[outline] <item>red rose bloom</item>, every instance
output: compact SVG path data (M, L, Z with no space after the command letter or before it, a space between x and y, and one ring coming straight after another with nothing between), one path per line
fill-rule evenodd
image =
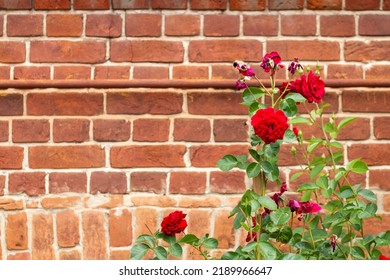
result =
M325 86L324 82L320 77L315 75L311 70L306 78L306 74L302 74L300 79L291 82L288 87L291 91L299 93L308 100L309 104L315 102L319 104L325 93Z
M278 68L278 67L283 68L283 65L280 63L282 62L281 58L277 52L273 52L269 53L268 55L268 53L264 56L261 64L260 65L264 70L266 72L270 72L271 70L271 75L273 75Z
M279 139L283 139L284 134L288 127L287 120L288 120L283 111L279 110L276 111L272 108L268 108L264 109L259 109L251 119L251 123L254 129L256 135L260 137L265 143L265 144L269 144L275 142Z
M383 255L380 255L379 260L390 260L390 258Z
M174 211L167 216L163 218L163 220L161 224L161 230L164 234L169 235L174 235L177 233L183 232L186 227L187 227L187 223L185 219L183 219L187 216L181 211Z

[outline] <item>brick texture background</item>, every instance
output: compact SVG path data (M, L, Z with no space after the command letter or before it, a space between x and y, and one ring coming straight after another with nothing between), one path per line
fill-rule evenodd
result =
M386 0L244 0L240 1L100 0L22 0L16 1L0 0L0 84L12 80L16 85L35 80L50 82L57 80L191 80L199 83L198 89L166 88L52 88L3 88L0 93L0 259L128 259L130 249L137 235L147 232L146 224L153 231L158 228L164 215L177 208L188 214L189 231L198 234L209 233L220 240L220 247L212 253L216 256L242 242L246 235L233 231L228 212L251 183L241 171L222 173L215 166L217 160L226 153L241 154L247 151L248 130L246 109L239 104L240 96L232 89L202 88L202 81L229 79L233 87L237 75L231 64L236 59L247 61L260 73L259 61L266 52L278 51L286 62L298 55L304 64L313 65L319 60L325 80L390 80L390 1ZM353 116L359 118L339 138L345 145L345 162L359 156L370 165L370 172L352 179L377 192L379 211L384 220L374 220L367 225L366 233L388 230L390 223L390 87L328 87L326 101L333 105L327 112L338 117ZM290 157L287 146L281 156L281 176L287 180L291 196L299 183L289 181L298 168ZM198 258L186 247L184 259ZM281 71L279 78L286 78L288 73Z

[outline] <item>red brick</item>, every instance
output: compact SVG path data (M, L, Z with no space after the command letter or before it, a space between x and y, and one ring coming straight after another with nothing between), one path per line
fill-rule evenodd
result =
M388 169L371 169L369 172L369 186L372 188L378 188L385 191L390 191L390 186L388 178L389 178L390 174L390 170Z
M209 67L207 66L195 66L179 65L177 66L173 66L173 79L208 79L209 77Z
M229 2L230 6L229 8L232 12L232 10L245 11L261 11L265 10L266 5L266 1L264 0L242 0L240 1L231 1Z
M379 10L380 6L380 0L346 0L345 3L345 9L348 10L360 10L364 11L369 10Z
M31 120L24 119L20 120L12 120L12 141L15 143L41 142L48 142L50 138L50 124L48 120L43 119L41 120L37 119Z
M204 27L203 34L206 36L217 37L226 36L224 37L231 36L238 36L239 34L240 23L240 19L238 15L204 15Z
M86 36L107 37L117 37L121 36L122 28L122 19L120 15L112 14L93 14L87 15L86 24Z
M174 131L173 133L174 141L198 142L206 142L210 141L210 131L211 133L210 121L206 119L179 118L174 120Z
M140 207L135 209L135 220L139 222L135 225L134 236L138 236L141 234L150 234L150 231L155 232L157 229L157 219L158 221L157 214L158 214L155 208L145 207Z
M227 7L227 0L206 0L200 1L194 0L190 0L190 8L193 10L225 10Z
M71 6L71 1L69 0L35 0L34 3L34 9L37 10L70 10Z
M121 194L125 194L127 191L127 179L125 173L117 172L108 172L99 171L91 173L90 190L91 194L97 194L98 192L102 193Z
M82 213L83 240L83 259L88 260L92 260L107 259L107 248L106 241L107 235L106 231L105 226L107 222L105 218L105 214L101 212L95 211L86 211Z
M158 14L127 14L125 20L125 32L126 36L141 37L157 37L161 36L162 15Z
M52 172L49 176L49 192L57 194L60 193L72 192L81 193L85 193L87 190L87 177L85 173L73 172Z
M194 146L190 147L190 155L191 165L194 167L216 167L217 161L227 154L231 154L236 156L241 155L247 154L248 149L248 145L228 145L230 146L224 145L206 145L202 146Z
M10 80L8 79L10 79L10 67L6 66L0 66L0 79Z
M175 114L182 112L183 96L179 93L166 91L168 92L107 92L107 113L112 114L160 114L166 115Z
M95 74L94 79L98 80L105 79L129 79L130 73L130 68L127 66L97 66L95 67L94 76Z
M293 60L294 57L298 57L302 60L337 61L340 59L340 46L338 42L325 41L315 40L299 41L295 40L285 40L281 41L267 41L267 53L277 50L279 54L285 62L286 61Z
M62 79L66 80L71 79L88 80L91 79L91 68L87 66L55 66L54 69L54 79Z
M362 140L369 139L370 137L370 120L367 118L358 118L349 124L343 129L340 132L337 138L337 140ZM339 123L340 120L341 122L341 118L337 118L335 123Z
M233 227L233 218L229 218L230 212L227 210L221 210L216 213L215 219L214 230L214 235L213 237L217 239L219 241L218 248L222 248L226 249L229 248L233 248L235 245L235 231Z
M327 78L330 79L362 79L363 77L363 69L361 65L355 65L335 64L330 64L328 65L327 74Z
M211 66L212 72L212 79L237 79L239 76L236 69L230 65L213 65Z
M120 147L116 146L111 148L110 153L111 163L111 167L115 168L138 167L184 167L185 165L183 156L186 152L186 147L183 145L151 145L143 146L138 145L134 146L124 146Z
M70 210L59 212L56 215L56 220L57 242L59 247L64 248L68 248L77 246L80 242L79 225L79 219L75 212Z
M390 129L389 131L390 123L390 117L375 117L374 120L373 124L374 126L374 135L376 139L390 139Z
M384 211L389 212L390 212L390 194L384 194L383 199L383 205Z
M359 18L359 35L368 36L383 36L390 35L390 29L386 27L390 25L390 15L366 14L364 15L360 15Z
M182 42L171 41L153 40L134 40L130 41L111 41L110 52L110 58L112 62L179 62L183 62L184 54L184 50Z
M31 3L33 1L29 0L17 0L19 1L11 0L0 0L0 7L1 9L10 10L24 10L22 9L28 10L32 8Z
M239 103L243 102L242 101L242 97L239 95L232 92L188 92L188 111L190 114L201 115L247 115L247 108Z
M320 33L322 36L343 37L348 37L355 36L355 19L353 15L331 15L327 16L320 16ZM337 28L334 27L337 26Z
M90 121L85 119L55 119L53 123L53 142L83 142L89 140L89 129Z
M153 9L187 9L187 1L185 0L152 0L151 3L152 10Z
M9 126L8 121L0 121L0 142L7 142L9 137Z
M243 22L243 34L250 36L274 36L278 35L279 29L279 21L278 16L274 15L244 15Z
M365 73L365 79L374 79L378 80L387 79L388 75L388 74L390 71L390 65L373 65L373 66L366 70Z
M7 256L7 260L31 260L31 256L29 252L21 252L17 253L14 253L10 254Z
M23 172L19 173L11 173L9 176L9 193L19 193L23 192L30 196L35 196L45 194L45 180L46 174L43 172Z
M289 1L283 0L269 0L269 7L267 7L271 10L302 10L304 6L304 0L287 0Z
M7 15L7 35L11 37L20 36L30 37L35 36L43 36L43 15Z
M114 247L128 246L131 245L132 239L132 216L131 212L127 209L117 209L115 210L111 210L109 214L109 227L110 241L110 245Z
M8 250L23 250L28 249L28 233L27 216L26 212L19 212L14 214L9 214L6 221L5 230L6 246Z
M62 93L52 93L30 93L27 97L27 114L32 115L56 115L75 116L80 115L91 116L103 113L103 95L99 93L76 93L72 92Z
M125 0L112 0L112 5L113 9L148 9L149 7L149 0L135 0L131 1Z
M165 15L165 35L170 36L195 36L200 34L200 16L197 15L182 14L178 15Z
M133 69L133 79L154 79L158 80L163 79L169 79L169 69L168 67L158 66L135 66Z
M367 42L361 41L346 41L344 47L344 55L346 61L352 61L371 62L372 60L383 61L390 61L390 53L386 51L390 46L390 41L371 41Z
M34 214L32 218L32 260L55 260L55 251L53 246L54 240L53 223L52 214Z
M89 1L81 0L74 0L73 5L74 9L77 10L108 10L110 7L110 1L108 0L87 0Z
M210 193L220 193L227 194L240 193L244 193L246 189L246 184L245 180L246 176L245 172L237 171L224 172L220 171L211 171L210 174Z
M46 35L49 37L77 37L81 36L83 27L83 16L76 14L48 14L46 18Z
M282 35L293 36L312 36L316 34L316 16L314 15L282 15L281 18L281 33Z
M22 167L24 155L24 151L23 147L17 147L13 146L11 147L1 146L0 149L0 168L3 169L21 169Z
M381 232L385 232L385 231L389 230L390 219L390 215L388 214L381 214L382 219L376 218L370 218L366 220L365 221L363 229L364 229L364 234L366 235L371 234L375 234L375 235ZM381 251L387 247L385 246L380 248Z
M356 158L360 158L364 161L369 165L390 165L390 144L353 144L348 147L348 158L351 160Z
M84 168L105 167L105 150L99 146L89 145L82 145L80 146L35 146L29 148L29 166L34 169L57 168Z
M25 43L23 42L8 41L3 41L1 42L0 43L0 62L3 63L20 63L25 62L26 58L26 50Z
M136 119L133 123L133 141L150 142L163 142L168 141L169 137L170 119Z
M59 259L62 260L81 260L81 253L77 250L73 250L69 251L60 251L59 255Z
M342 0L307 0L307 8L313 10L341 10L342 8Z
M111 250L110 253L110 260L129 260L130 258L130 250Z
M390 10L390 0L383 0L383 10Z
M247 123L248 119L215 119L213 128L214 140L217 142L247 142L249 139L249 132Z
M137 172L132 172L130 179L130 188L132 192L152 192L158 194L162 194L166 193L166 186L167 174L164 172L145 172L139 171Z
M43 198L42 197L41 204L42 208L47 209L67 209L81 205L81 200L80 196L47 196Z
M108 142L125 141L129 140L130 136L130 122L125 120L120 120L98 119L94 120L93 127L93 137L95 141Z
M232 62L238 59L246 61L258 61L262 54L262 42L255 40L194 40L189 42L189 47L188 54L190 62Z
M368 112L373 113L388 112L388 108L387 104L389 104L390 100L390 91L384 90L373 90L367 91L350 89L352 90L344 90L342 94L342 98L343 110L345 112Z
M52 63L57 62L80 63L100 63L106 61L106 46L105 42L92 40L74 41L59 40L49 41L41 41L31 41L30 48L30 61L38 63L50 62Z
M14 79L17 80L46 80L50 79L50 67L44 66L16 66L14 69Z
M204 194L206 190L206 173L202 172L172 172L170 178L170 185L169 192L172 194Z

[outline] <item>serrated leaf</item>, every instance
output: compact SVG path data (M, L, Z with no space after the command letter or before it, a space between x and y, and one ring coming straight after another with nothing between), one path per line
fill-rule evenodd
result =
M168 255L167 252L164 247L160 246L156 247L153 251L155 252L157 259L162 260L166 260Z
M253 251L256 247L257 245L258 247L258 243L254 241L249 242L246 246L245 245L242 249L243 252L248 252Z
M226 155L221 159L217 162L217 167L221 169L223 171L229 171L233 168L236 167L238 162L235 156L229 154L227 155Z
M193 244L199 241L199 238L197 237L193 234L187 234L182 238L177 242L179 242L189 244Z
M319 185L318 187L315 183L303 183L305 184L301 184L297 190L299 192L301 192L311 190L315 190L319 189Z
M154 238L151 236L147 234L143 234L139 236L138 236L135 242L136 243L143 243L147 244L150 248L153 248L155 243Z
M241 227L241 223L245 221L245 216L241 211L237 213L234 219L233 224L234 229L239 229Z
M292 143L297 141L297 138L295 134L291 129L287 129L284 134L283 142L286 143Z
M205 240L202 244L202 246L208 249L214 249L218 247L218 240L214 238L209 238Z
M267 161L262 161L261 164L262 171L263 169L265 173L269 173L273 172L273 165Z
M348 117L343 119L342 119L338 125L337 126L337 130L340 130L345 126L356 119L356 117Z
M280 225L284 224L288 222L291 216L291 211L289 207L282 207L284 208L277 209L277 210L270 213L270 217L272 222L276 225Z
M282 226L276 237L276 241L280 242L284 244L287 244L291 239L293 234L292 229L288 226Z
M238 253L234 252L226 252L222 255L221 260L238 260L240 259L240 255Z
M171 245L168 248L169 253L173 256L178 258L182 256L183 249L182 248L180 245L181 244L176 243Z
M259 203L264 207L270 210L275 210L277 209L277 205L276 205L275 201L273 201L270 197L266 196L260 196L258 199Z
M298 109L294 100L290 99L282 99L280 103L280 110L282 110L285 114L288 117L292 117L296 115L298 111Z
M257 87L249 87L244 90L242 94L243 101L241 104L246 106L250 106L254 101L256 101L262 97L265 93L266 92L262 89Z
M163 239L166 242L171 245L172 244L176 243L176 236L174 235L168 235L164 234Z
M299 116L297 117L292 118L287 122L290 124L307 124L311 125L311 123L309 119Z
M320 145L323 144L323 140L321 139L315 139L315 141L311 141L311 142L307 147L307 151L310 153L311 152Z
M142 243L138 244L135 244L131 249L131 259L134 260L138 260L142 259L142 258L147 252L150 248L146 244Z
M377 198L374 192L370 190L366 189L362 189L364 190L361 190L357 193L366 199L370 201L376 201L377 199Z
M314 166L310 172L310 176L311 180L315 180L313 179L323 170L326 165L321 163L322 164L316 164L318 165Z
M356 258L359 259L365 259L365 255L363 250L359 247L357 246L353 246L351 249L351 255Z
M306 101L306 98L304 97L299 93L292 92L288 94L283 98L286 99L292 99L293 101L302 103Z
M278 254L278 250L270 243L266 241L260 241L259 244L261 254L265 260L275 260Z
M253 149L249 149L249 153L256 161L260 161L260 156L257 151Z
M348 163L346 169L349 171L359 174L363 174L367 172L368 171L368 167L365 162L362 161L358 159L355 159Z
M255 177L259 175L261 171L261 164L257 163L254 162L254 163L249 164L246 170L246 172L248 177L251 178Z

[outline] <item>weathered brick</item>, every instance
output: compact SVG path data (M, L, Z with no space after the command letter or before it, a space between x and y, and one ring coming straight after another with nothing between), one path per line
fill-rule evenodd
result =
M16 66L14 69L14 79L17 80L46 80L50 79L50 67L44 66Z
M330 15L326 16L320 16L320 32L321 36L344 37L350 37L355 35L355 19L353 15ZM337 26L337 28L334 27Z
M375 235L381 232L384 232L388 230L388 226L390 223L390 214L381 214L382 219L376 218L370 218L366 220L363 227L365 236L366 235L371 234L375 234ZM380 247L384 249L387 247Z
M112 5L113 9L148 9L149 7L149 0L135 0L131 1L125 0L112 0Z
M274 15L243 15L243 34L249 36L274 36L278 35L279 27L279 23L278 16Z
M130 40L126 41L110 41L110 60L113 62L171 62L169 63L178 62L183 62L184 56L184 50L183 43L174 41L150 40ZM1 44L0 47L1 50Z
M240 155L247 154L248 148L246 145L231 145L227 146L223 145L206 145L202 146L192 146L190 149L190 155L191 165L194 167L216 167L217 161L227 154L232 154L236 156Z
M334 64L330 64L328 65L327 74L327 78L330 79L362 79L363 77L363 69L361 65L354 65Z
M37 40L35 41L31 41L30 46L30 62L41 63L47 62L52 63L58 62L71 63L101 63L106 61L106 45L104 41L87 40L79 41L57 40L49 41Z
M101 193L124 194L127 192L127 181L126 174L121 172L110 172L96 171L91 174L90 185L90 191L92 194Z
M239 95L232 92L188 92L188 111L190 114L201 115L247 115L247 107L239 104L242 102L242 97Z
M20 63L25 62L26 58L26 49L25 44L24 42L8 41L3 41L1 42L0 43L0 62L3 63Z
M200 119L182 118L178 118L174 120L174 131L173 133L174 141L200 142L208 142L210 139L210 131L211 133L210 121L207 119Z
M97 37L117 37L121 36L122 30L122 19L120 15L116 14L93 14L87 15L86 24L86 36Z
M110 153L111 163L111 167L115 168L136 167L184 167L185 165L183 156L186 152L186 147L183 145L145 145L141 146L137 145L135 146L116 146L111 148Z
M80 240L79 227L79 219L75 212L70 210L59 212L56 215L56 220L57 240L58 246L62 248L66 248L73 247L79 244Z
M94 79L98 80L105 79L129 79L130 75L130 67L126 66L96 66L95 69L94 75Z
M9 137L9 125L8 121L0 121L0 142L7 142Z
M0 66L0 80L9 80L10 78L10 67L8 66ZM1 21L0 23L1 25Z
M227 0L206 0L200 1L194 0L190 0L190 8L193 10L225 10L227 7Z
M390 212L390 194L384 194L383 197L383 205L384 211L389 212Z
M7 259L8 260L31 260L31 254L28 252L19 252L15 253L12 253L8 254Z
M0 196L3 196L4 195L5 181L6 177L4 176L0 176ZM2 203L0 201L0 209L2 206L1 207Z
M269 0L268 7L271 10L302 10L304 7L304 0Z
M245 172L237 171L226 172L218 171L211 171L210 174L210 192L215 193L231 194L232 193L244 193L246 188L245 180L246 176Z
M385 191L390 191L390 185L388 179L390 175L390 169L372 169L370 170L369 171L369 184L370 188L378 188Z
M390 29L386 27L390 25L390 15L367 14L366 14L364 15L359 16L359 20L358 24L359 28L359 35L368 36L383 36L390 35Z
M71 6L71 1L69 0L35 0L34 3L34 9L37 10L70 10Z
M215 119L214 122L213 128L214 140L217 142L247 142L249 138L249 131L247 123L248 119Z
M390 61L390 54L386 51L390 46L390 41L370 41L366 42L362 41L346 41L344 47L344 55L346 61L354 61L369 62L373 60L382 61Z
M107 222L104 213L97 211L86 211L82 213L83 244L83 253L84 259L88 260L92 260L107 259L108 257L106 241L107 237L105 226Z
M157 208L145 207L139 207L135 209L135 219L137 222L134 232L133 236L138 236L142 234L150 234L150 231L155 232L159 227L159 225L157 225L158 221L158 216L157 218L158 213L156 209Z
M370 10L379 10L380 6L380 0L346 0L345 3L345 9L348 10L365 10L363 11Z
M166 192L167 184L167 174L164 172L149 172L137 171L131 173L130 178L130 190L133 192L152 192L158 194L162 194Z
M0 147L0 168L3 169L21 169L22 167L23 160L24 156L24 151L23 147L17 147L13 146L11 147L7 147L3 146L5 147Z
M281 15L281 34L287 36L312 36L316 34L316 15Z
M45 194L45 176L46 176L45 172L20 172L16 173L11 173L9 176L9 193L18 193L23 192L30 196L35 196Z
M388 129L390 126L390 117L375 117L374 120L373 124L374 128L374 135L376 139L390 139L390 130Z
M54 79L66 79L64 80L72 79L87 80L91 79L91 68L87 66L55 66L54 69Z
M173 67L173 79L208 79L209 77L209 67L207 66L195 66L179 65Z
M139 37L157 37L161 36L162 16L159 14L126 14L125 23L125 32L126 36Z
M24 37L43 36L43 15L36 14L24 15L19 15L11 14L7 16L7 35L11 37L18 37L22 36Z
M348 155L349 161L356 158L360 158L369 165L390 165L390 144L384 143L386 144L353 144L348 147Z
M12 120L12 141L15 143L41 142L45 142L49 141L50 137L50 124L48 120L43 119L39 120L39 119L34 120L22 119Z
M185 0L152 0L151 3L152 10L153 9L187 9L187 1Z
M110 260L129 260L131 258L130 254L130 250L111 250L110 253Z
M0 7L1 9L10 10L28 10L32 8L31 3L33 1L29 0L17 0L19 1L11 0L0 0Z
M133 69L133 79L154 79L158 80L165 79L169 79L169 69L168 67L158 66L135 66Z
M74 207L80 206L81 204L81 198L78 196L52 196L48 197L44 197L41 201L41 204L42 208L47 209L68 209Z
M231 80L236 79L239 77L236 69L233 68L232 65L212 65L211 68L212 69L211 72L212 79L227 79Z
M357 90L350 89L350 90L347 89L343 91L342 96L343 112L369 112L371 113L388 112L388 108L387 104L389 104L390 100L390 91L384 90L372 90L368 91L362 90L357 89Z
M9 214L6 221L5 230L6 246L8 250L23 250L28 249L28 233L27 216L26 212L18 212L14 214Z
M383 10L390 10L390 0L383 0Z
M11 198L0 197L0 209L7 211L17 210L21 210L24 209L24 205L23 200L19 199L20 200L16 200ZM5 183L5 178L3 175L1 178L0 186L1 184L0 188L1 190ZM1 192L0 190L0 193L2 196Z
M107 92L107 113L112 114L168 114L176 114L182 112L183 97L181 93L171 92L147 92Z
M78 14L48 14L46 17L46 35L49 37L77 37L81 36L83 27L83 16Z
M235 236L235 231L233 227L233 219L228 218L230 213L229 211L225 210L221 210L216 213L214 228L214 232L213 237L217 239L219 241L218 248L225 248L225 249L234 247L235 245L235 241L234 234Z
M247 11L261 11L265 10L266 5L266 1L264 0L245 0L241 1L231 1L229 2L230 6L229 8L230 10Z
M366 69L365 74L365 79L373 79L377 80L386 79L388 76L389 71L390 73L390 65L374 65L368 69Z
M35 146L29 148L29 166L34 169L57 168L84 168L105 167L105 152L103 148L95 145L82 145L80 146Z
M60 251L59 254L59 259L62 260L81 260L81 253L77 250L73 250L69 251Z
M99 93L76 93L72 92L62 93L61 92L55 93L29 93L27 96L27 115L62 115L71 116L84 115L89 116L103 114L103 95Z
M188 223L187 231L199 237L202 237L206 235L211 233L211 212L208 210L199 210L196 209L188 211L188 213L186 219L187 219L189 224ZM198 253L193 254L189 253L191 254L187 254L186 259L197 259Z
M215 208L220 207L222 202L221 197L217 196L212 196L209 195L205 196L181 196L178 198L178 202L177 207L188 208Z
M133 141L148 142L165 142L169 140L170 120L168 119L136 119L133 123Z
M181 172L171 172L170 181L170 185L169 192L172 194L204 194L206 190L206 173L202 172Z
M105 119L98 119L93 121L93 137L95 141L108 142L125 141L129 140L130 136L130 122L126 120L121 120L111 119L113 120Z
M53 123L53 142L83 142L89 140L89 131L90 121L85 119L55 119Z
M85 197L83 203L84 201L84 208L97 208L108 209L120 207L124 205L124 196L122 195L107 195L103 196L93 196Z
M204 15L204 28L203 33L205 36L216 37L225 36L223 37L234 36L238 36L239 34L240 23L240 19L238 15Z
M189 42L188 56L190 62L231 62L238 59L246 61L257 61L262 55L262 45L260 41L256 40L194 40Z
M183 14L177 15L165 15L165 35L170 36L195 36L200 34L200 16L196 15Z
M115 209L110 211L109 216L109 225L110 245L114 247L129 246L132 242L132 216L131 212L127 209Z
M32 219L32 260L51 260L55 259L54 240L53 223L52 214L33 214Z
M164 208L169 207L173 207L177 206L177 200L171 196L164 196L166 195L158 196L152 196L146 195L148 196L135 196L131 198L131 200L132 204L136 207L143 206L162 207Z
M307 0L307 4L306 4L308 9L317 10L341 10L342 8L342 0Z
M358 118L352 122L345 127L345 128L341 130L337 138L337 140L362 140L369 139L370 135L370 120L367 118ZM341 118L337 118L335 123L339 123L341 120Z
M87 189L87 177L85 173L77 172L52 172L49 176L49 193L63 193L68 192L85 193Z
M81 0L74 0L73 2L73 6L75 10L108 10L110 7L110 0L87 0L89 1Z

